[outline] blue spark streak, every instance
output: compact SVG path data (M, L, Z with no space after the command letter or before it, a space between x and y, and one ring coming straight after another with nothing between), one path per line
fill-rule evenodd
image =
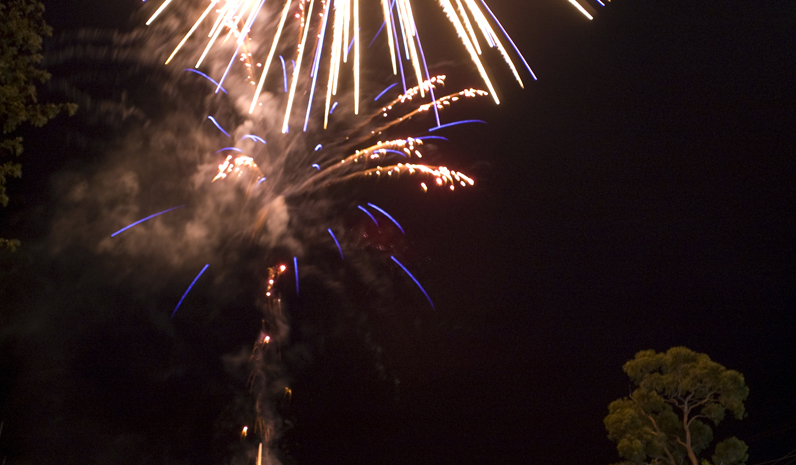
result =
M224 88L219 86L219 83L206 74L202 72L195 69L192 69L188 68L190 69L185 69L185 71L191 72L199 75L205 78L215 85L215 86L219 87L221 91L222 91L226 94L228 94L228 92Z
M391 259L402 268L405 273L411 278L423 293L426 297L430 304L433 310L435 307L432 301L427 293L417 280L408 270L405 266L398 261L395 257L391 255Z
M374 37L370 43L369 42L368 48L370 48L378 37L386 25L386 21L384 21Z
M242 31L242 35L245 39L248 34L251 30L251 25L255 23L254 22L259 14L262 8L266 2L266 0L262 0L257 8L257 10L254 16L248 24L245 31Z
M370 48L378 37L384 28L386 24L386 20L385 20L368 46L368 48ZM390 11L394 7L395 3L396 0L393 0L393 1L390 7Z
M231 137L220 125L215 119L213 116L208 116L208 120L209 118L213 124L223 133L228 137Z
M374 101L378 101L379 97L380 98L387 92L399 83L396 82L386 88L379 94L374 98Z
M221 152L226 150L230 150L238 152L242 152L242 150L238 148L234 147L225 147L214 153L217 154Z
M341 259L345 259L344 258L343 252L340 245L336 237L330 228L329 227L328 231L332 237L340 253L341 257Z
M235 52L232 57L220 81L215 93L218 93L218 91L221 87L222 82L223 83L227 76L234 62L238 57L238 53L240 49L241 45L238 45Z
M337 106L338 106L338 102L334 102L334 103L331 108L330 111L330 116L334 111Z
M114 237L123 232L141 223L158 216L171 211L184 207L185 205L180 206L171 208L149 216L133 223L117 231L110 236Z
M266 181L267 178L265 177L263 177L258 180L258 185L265 181Z
M297 295L299 294L299 275L297 261L297 257L294 256L294 266L296 283L296 287Z
M436 139L448 141L450 139L440 136L423 136L421 137L416 137L413 139L421 140L432 139Z
M368 203L368 206L378 211L384 215L396 225L405 236L405 232L404 230L398 222L390 215L384 210L377 206L371 203Z
M397 53L396 53L400 71L403 93L406 93L407 91L405 76L401 56L400 49L400 45L398 37L398 33L396 27L393 12L394 2L389 11L390 15L390 19L394 33L393 35L396 49Z
M358 208L367 214L373 221L376 225L377 227L379 226L378 222L374 216L366 209L360 205L358 205Z
M186 297L200 277L206 271L209 266L207 263L195 278L181 298L174 310L171 316L173 318Z
M480 123L487 124L485 121L481 120L460 120L462 121L458 121L441 125L429 129L429 132L431 132L444 128L462 124L471 123Z
M422 45L420 39L419 35L416 30L415 32L417 39L418 46L426 75L426 80L431 80L430 76ZM429 87L429 90L436 121L438 127L440 124L439 112L436 104L433 104L436 100L434 89L433 87Z
M260 142L264 144L268 143L262 138L258 136L250 134L248 134L244 136L240 139L250 139L256 142Z
M319 145L316 145L315 149L314 149L316 152L323 148L322 144L317 144Z
M287 93L288 91L286 67L284 59L280 54L279 56L281 63L283 72L284 92Z
M530 67L522 54L511 38L507 33L501 24L488 6L484 0L481 0L481 2L499 27L514 49L523 62L525 66L530 73L534 80L538 80L535 74Z
M317 164L312 164L311 166L318 169L319 170L321 169L319 165Z

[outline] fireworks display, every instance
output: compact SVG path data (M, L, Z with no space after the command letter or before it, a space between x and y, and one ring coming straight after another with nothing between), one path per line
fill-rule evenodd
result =
M319 273L317 264L304 262L308 249L327 248L343 262L340 266L364 268L374 261L396 268L395 277L408 278L434 310L433 299L407 266L393 252L362 260L363 250L337 218L351 207L351 198L339 189L359 179L415 178L423 192L436 188L450 191L475 185L474 178L445 166L422 163L427 147L433 151L446 138L438 135L406 136L419 130L433 132L461 124L485 123L476 119L443 122L439 115L461 100L491 97L496 104L501 102L481 59L485 44L497 51L520 86L524 85L513 59L520 59L532 78L536 78L485 2L472 0L440 0L439 7L467 53L485 89L469 88L445 94L446 76L430 74L410 0L384 0L361 6L359 0L287 0L276 8L262 0L211 0L207 2L175 2L164 0L149 16L150 43L158 42L158 51L171 47L164 65L199 76L213 85L209 98L222 99L205 117L207 137L224 140L200 159L196 180L235 194L203 194L180 205L145 217L113 233L113 238L137 225L180 209L196 218L211 203L218 212L238 211L234 220L202 216L202 222L229 223L229 228L214 227L214 240L221 244L240 239L268 250L281 250L281 262L266 263L258 303L262 316L261 328L249 356L249 386L253 412L236 427L248 458L260 463L278 463L276 444L283 430L279 408L292 397L280 351L290 343L290 324L281 297L286 291L300 295L302 278ZM356 209L371 219L377 229L388 228L407 234L398 220L382 208L367 201ZM381 64L399 80L378 93L369 91L373 86L363 80L364 63L377 67ZM208 258L170 314L174 317L195 285L214 263ZM364 35L373 36L374 51L366 53ZM374 102L393 93L388 103L377 106ZM302 131L291 132L291 123L302 122ZM176 45L163 45L163 38L176 37ZM379 17L369 28L362 19ZM186 25L178 17L197 18ZM359 276L373 276L373 271L361 271ZM326 85L316 97L316 87ZM207 165L216 165L211 174Z
M752 16L709 3L683 9L658 2L625 2L602 10L600 0L505 1L329 0L139 0L127 2L10 1L9 9L44 4L53 35L43 38L40 67L53 77L36 83L38 103L74 102L79 112L5 136L24 139L23 179L8 180L9 208L0 209L1 236L20 238L23 247L0 254L0 463L41 463L263 465L430 463L522 463L527 460L616 462L616 449L598 427L609 400L624 395L621 367L639 350L689 345L757 380L748 421L734 432L742 439L773 431L748 449L751 462L773 461L793 448L785 427L796 412L783 406L792 390L783 372L793 331L793 208L790 108L792 64L784 4L754 4ZM28 38L24 23L7 21L7 29ZM538 83L513 42L538 74Z

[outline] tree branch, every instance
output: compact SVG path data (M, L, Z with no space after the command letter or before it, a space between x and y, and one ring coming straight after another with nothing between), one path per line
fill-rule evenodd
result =
M662 444L663 449L667 456L671 464L672 465L677 465L675 461L673 456L669 450L665 442L665 439L667 439L667 435L660 430L653 416L650 414L645 413L642 408L641 411L651 422L657 433L652 433L658 436L663 436L664 440Z
M677 437L678 442L680 442L686 449L687 453L692 465L699 465L695 454L692 448L691 443L691 435L689 427L689 421L688 417L691 409L688 407L686 407L683 417L683 426L685 430L686 442L684 443Z
M698 418L708 418L707 416L703 415L699 414L701 415L696 415L690 418L686 426L689 427L694 420Z
M705 404L711 400L713 400L713 395L716 394L716 391L710 391L705 397L705 398L691 406L691 408L697 407Z

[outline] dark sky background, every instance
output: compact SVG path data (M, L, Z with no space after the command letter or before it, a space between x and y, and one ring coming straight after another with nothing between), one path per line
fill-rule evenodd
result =
M407 230L406 256L436 304L433 311L409 284L399 306L370 314L367 333L357 326L339 331L340 318L332 316L326 343L294 376L294 398L286 413L295 426L282 440L288 463L417 464L534 463L611 463L619 460L602 424L609 402L628 394L628 381L620 367L639 350L686 346L744 374L751 391L744 421L726 420L717 430L717 438L735 434L750 444L750 465L781 457L796 448L796 396L793 369L796 352L796 161L794 157L796 5L787 0L719 2L616 0L589 23L564 0L492 1L491 5L540 78L518 89L506 73L497 79L504 104L480 106L478 116L490 124L448 129L447 165L476 173L477 187L450 195L404 195L401 185L371 193ZM28 134L23 180L10 183L12 203L2 214L3 234L21 237L26 246L14 255L2 254L0 282L0 420L4 421L0 450L9 465L40 463L220 463L238 431L231 412L242 382L225 372L221 358L251 339L251 320L224 322L205 316L228 312L245 299L233 291L226 308L209 308L206 289L185 304L195 319L167 319L195 270L170 278L156 293L130 282L101 278L108 256L93 253L92 245L64 250L60 256L44 252L58 203L53 186L62 170L91 170L99 161L65 142L66 123L58 122ZM59 31L81 28L130 28L137 2L47 1L47 21ZM310 282L301 298L287 297L290 306L307 312L336 306ZM294 316L323 326L324 317Z

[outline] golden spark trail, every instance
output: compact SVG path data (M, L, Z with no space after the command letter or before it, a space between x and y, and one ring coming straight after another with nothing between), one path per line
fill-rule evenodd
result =
M305 49L307 36L310 28L311 14L314 3L315 0L311 0L305 21L303 35L296 62L296 66L293 72L293 78L289 95L285 118L282 129L283 134L288 132L289 128L289 118L295 96L302 61Z
M267 73L269 69L277 47L280 36L289 12L289 8L292 0L286 0L285 4L277 31L274 37L274 41L270 50L265 64L263 68L263 72L258 84L252 103L249 110L249 114L252 114L255 108L264 84Z
M405 45L407 42L410 56L410 60L414 68L417 81L421 85L420 90L421 97L424 97L424 90L422 85L423 81L422 74L420 67L420 60L419 60L416 48L415 41L416 36L414 27L415 25L411 11L411 6L408 0L397 0L397 4L399 8L399 20L403 20L404 24L404 30L407 35Z
M172 0L165 0L163 4L159 7L153 15L145 24L148 26L153 22L166 7L170 4Z
M432 102L423 104L413 111L405 115L390 121L386 124L374 130L377 133L382 132L392 127L410 119L415 116L432 109L435 105L437 109L441 110L462 98L469 98L481 96L487 96L488 92L481 90L471 88L439 98ZM388 111L392 109L392 105L383 109L383 116L388 117Z
M465 0L476 21L484 34L490 41L493 45L492 46L497 48L510 69L521 88L524 88L524 85L515 66L499 38L490 25L486 17L475 2L475 0Z
M393 75L397 75L396 58L395 50L394 45L394 41L392 28L392 24L390 12L389 0L382 0L383 9L384 11L385 25L387 29L387 34L391 59L392 66L393 70Z
M314 0L298 0L300 12L294 15L299 24L296 44L297 54L294 64L286 108L287 112L283 126L284 131L289 131L289 117L297 98L299 79L306 79L301 73L310 28L319 29L312 69L313 89L317 77L327 21L332 20L333 36L329 54L329 78L327 82L324 122L324 128L328 128L333 96L337 96L343 64L349 63L349 53L352 57L354 115L360 112L363 87L363 64L361 0L330 0L323 2L326 17L333 10L334 18L323 18L322 28L312 21ZM181 51L214 9L217 16L214 21L195 67L199 68L207 59L212 48L234 37L239 49L244 46L244 52L238 57L251 75L246 78L254 88L249 113L253 113L264 90L264 84L282 39L293 0L286 0L263 71L258 80L254 70L262 65L252 61L246 47L260 12L265 6L266 0L209 0L209 4L166 61L167 65ZM400 74L406 88L405 73L412 74L420 85L420 94L423 98L428 90L422 83L428 78L411 0L369 0L374 3L380 1L393 75ZM489 10L485 3L481 5L475 0L439 0L439 4L452 24L495 102L499 103L496 91L480 57L486 47L481 47L479 35L483 35L490 48L497 48L519 85L524 87L517 68L492 26L492 19L499 25L496 18L488 19L483 9ZM146 24L151 24L173 1L165 0ZM234 55L219 82L223 83L236 57ZM402 65L404 57L412 71ZM502 34L510 41L509 37L501 27ZM578 7L577 0L568 0Z
M212 38L214 35L217 36L221 28L221 25L226 16L226 12L229 10L231 4L227 3L218 11L218 16L211 30L208 35L208 38Z
M593 16L581 5L575 0L568 0L571 4L575 6L580 12L590 20L593 20Z
M460 16L463 18L466 29L475 48L478 54L481 55L482 53L478 40L472 25L461 1L462 0L456 0L456 1Z
M353 6L354 10L354 45L355 49L354 58L354 89L355 94L354 99L354 114L358 116L359 112L360 86L360 50L359 17L359 5L358 0L354 0Z
M168 65L176 54L182 47L191 35L193 34L200 24L207 16L212 10L218 0L213 0L211 3L199 19L193 26L178 45L166 61L165 64Z
M221 25L225 17L226 12L229 8L229 4L225 4L225 5L221 10L217 19L208 37L211 39L208 44L200 58L194 67L198 68L204 60L220 34L223 28L222 29Z
M317 79L319 75L319 65L322 52L324 39L330 13L331 4L331 0L322 0L321 7L322 11L319 15L321 19L321 23L320 32L318 33L315 48L315 55L311 62L311 83L309 91L309 99L303 128L305 132L307 131L312 105L314 101L314 96Z
M345 13L341 14L337 6L335 6L335 19L334 44L332 59L334 79L332 90L332 95L336 95L339 81L339 73L342 61L342 56L346 48L344 35L345 31ZM334 5L337 5L337 0ZM342 5L345 5L344 0ZM330 71L330 77L332 72Z
M440 3L448 17L454 25L457 31L458 36L461 38L479 72L484 80L496 104L500 103L492 84L472 44L467 36L467 34L455 10L448 0L440 0Z
M251 26L254 19L259 8L254 8L255 3L251 3L252 8L250 11L249 16L245 22L237 41L238 45L243 45L245 39L248 35L249 31L251 30ZM241 13L241 17L246 8L244 7ZM262 3L259 5L262 6Z
M348 50L349 36L351 24L350 9L350 4L351 0L342 0L344 7L344 24L343 47L343 62L347 64L348 54Z
M420 164L410 164L398 163L398 164L386 166L379 166L342 177L333 181L334 183L341 182L345 182L357 178L371 176L375 176L379 177L383 175L390 177L394 174L397 176L404 173L412 175L418 173L424 174L432 177L437 185L441 187L448 186L450 190L454 190L457 184L463 187L473 186L475 183L473 179L460 172L451 170L444 166L432 167ZM421 183L422 188L425 183Z
M334 12L335 10L335 17L333 27L333 39L331 49L331 54L329 76L327 84L327 90L325 111L324 118L324 129L328 128L328 122L332 95L336 95L337 81L339 73L340 60L342 52L342 35L343 19L338 10L338 5L339 1L335 1Z

